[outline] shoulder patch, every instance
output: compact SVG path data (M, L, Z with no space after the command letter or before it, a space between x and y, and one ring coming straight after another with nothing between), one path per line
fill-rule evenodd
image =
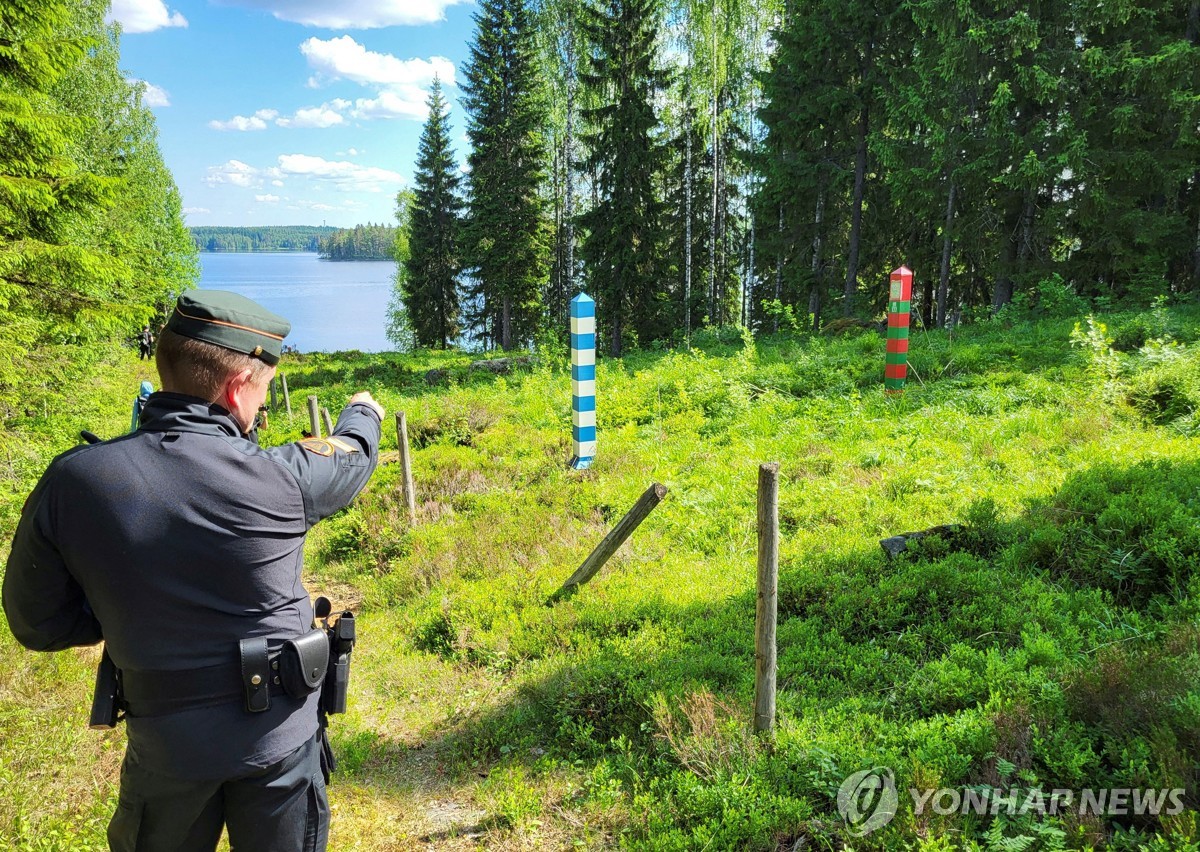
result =
M315 438L307 438L298 442L304 449L317 455L327 457L333 455L334 451L334 447L327 441Z
M336 448L348 453L358 453L360 451L358 446L336 436L330 436L326 442Z

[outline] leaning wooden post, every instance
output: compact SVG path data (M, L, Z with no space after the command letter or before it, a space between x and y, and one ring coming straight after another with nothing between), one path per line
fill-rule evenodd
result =
M406 415L404 411L399 411L395 415L399 456L402 472L402 480L403 494L407 508L410 524L416 525L415 497L407 432Z
M289 422L293 414L290 400L290 396L285 373L279 375L279 376L286 409L289 420Z
M885 369L885 394L903 394L906 379L910 323L911 293L913 274L911 270L902 265L891 273L889 281L889 293Z
M573 445L574 455L569 464L574 469L587 469L591 464L596 453L595 340L595 301L584 293L580 293L570 301L570 331L571 353Z
M322 406L321 411L322 420L324 424L327 435L332 435L334 430L330 414L327 408L323 407Z
M307 398L307 403L310 421L310 428L311 436L319 439L322 435L318 410L318 397L310 394Z
M777 611L779 530L778 525L778 463L760 464L758 480L758 556L756 620L754 728L756 733L771 732L775 726L777 660L776 637Z
M270 385L270 391L271 405L270 409L272 413L277 411L277 378L272 378Z
M606 536L564 584L550 599L551 603L571 594L592 578L665 496L668 490L666 486L655 482L641 496L631 509Z

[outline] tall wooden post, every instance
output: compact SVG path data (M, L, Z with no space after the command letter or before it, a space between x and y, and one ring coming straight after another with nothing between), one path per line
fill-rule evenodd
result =
M272 413L277 412L277 388L278 378L272 378L270 385L270 392L271 404L270 409Z
M310 430L312 437L317 438L322 437L320 419L318 409L318 397L314 395L308 395L307 401L310 423Z
M321 414L327 435L332 435L334 430L333 425L329 411L326 407L321 407Z
M889 283L889 294L885 373L885 392L889 394L902 394L906 383L911 303L911 293L913 272L903 265L891 273Z
M760 464L758 480L758 553L756 623L754 729L756 733L770 732L774 729L776 713L777 650L776 645L779 533L778 524L778 463Z
M402 411L398 411L395 415L399 456L402 472L401 480L405 502L407 507L410 524L415 525L416 520L414 488L411 465L411 459L407 433L406 414Z
M569 465L576 470L588 468L594 459L596 449L595 344L595 301L585 293L580 293L570 301L573 447L574 455Z
M285 374L279 374L286 410L290 421L293 412L291 407L289 390Z

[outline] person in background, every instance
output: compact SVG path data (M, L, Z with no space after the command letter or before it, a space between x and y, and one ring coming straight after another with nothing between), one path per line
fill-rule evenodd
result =
M149 360L152 356L155 337L151 331L149 325L145 325L138 335L139 359Z
M327 849L329 813L326 785L332 761L320 706L322 665L306 654L328 643L324 631L314 628L314 608L302 583L303 547L309 527L348 505L365 486L378 461L383 408L366 392L353 394L329 437L264 450L252 438L252 425L275 371L290 323L241 295L197 289L181 295L157 343L156 362L163 391L150 395L134 433L69 450L53 460L24 505L3 579L2 607L16 640L36 652L100 643L117 670L128 735L117 805L107 830L110 849L149 852L214 850L225 827L231 848L269 852Z
M139 425L141 414L149 397L153 392L153 386L151 382L147 380L142 380L140 387L139 394L135 399L133 405L130 432L135 432Z

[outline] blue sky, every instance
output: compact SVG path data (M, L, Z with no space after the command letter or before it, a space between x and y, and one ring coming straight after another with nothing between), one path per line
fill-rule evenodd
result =
M162 153L181 191L188 225L328 224L343 227L369 222L393 223L395 192L410 184L429 88L435 74L441 78L452 106L451 121L456 153L461 164L467 148L457 85L474 30L472 0L153 0L113 0L110 18L123 24L122 67L128 77L146 82L146 100L157 117Z

